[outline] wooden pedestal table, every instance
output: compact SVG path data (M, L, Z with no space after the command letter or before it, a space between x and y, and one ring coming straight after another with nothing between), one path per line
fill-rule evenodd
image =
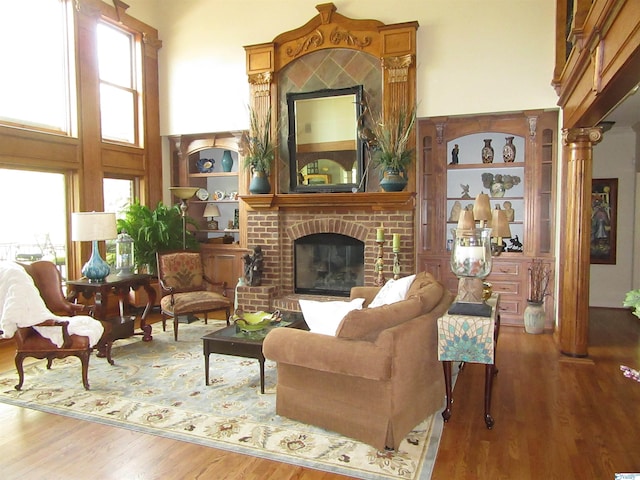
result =
M495 351L498 338L500 322L499 309L499 294L494 293L486 302L491 308L491 315L488 317L469 315L451 314L447 313L438 319L438 359L443 362L443 366L446 394L446 406L442 414L444 421L447 422L451 416L452 392L452 362L465 362L485 364L484 420L488 429L493 428L494 422L490 412L493 378L497 372L495 365Z
M98 348L100 356L106 356L109 362L113 364L111 357L111 344L116 340L134 335L142 335L143 341L152 341L152 327L146 323L146 318L156 300L156 292L150 283L152 276L145 274L131 274L129 275L109 275L104 282L90 282L85 278L78 280L72 280L67 282L69 300L74 301L81 295L86 299L93 298L95 303L94 312L94 317L111 325L111 331L108 336L106 345L100 345ZM134 332L133 323L136 317L127 315L129 305L128 298L130 290L135 290L141 287L146 291L148 299L147 303L141 316L140 325L141 332ZM119 303L119 317L108 318L108 304L110 295L117 295Z

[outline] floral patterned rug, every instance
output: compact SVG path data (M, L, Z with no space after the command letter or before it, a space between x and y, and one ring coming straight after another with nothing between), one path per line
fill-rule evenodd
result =
M435 414L416 427L396 452L379 451L370 446L332 432L275 415L275 390L277 370L273 362L266 362L265 394L261 395L258 360L214 354L210 355L210 386L204 385L204 363L201 337L225 325L222 321L210 321L208 326L201 321L180 326L179 342L174 342L172 328L162 333L160 325L154 325L153 342L142 342L139 336L115 342L113 350L114 365L110 365L103 359L92 356L89 367L90 392L82 387L80 365L77 359L54 360L51 371L46 369L46 361L38 361L25 367L25 381L21 392L16 391L17 373L13 370L0 375L0 402L50 412L212 447L360 478L373 479L406 479L425 480L430 478L442 429L441 415Z

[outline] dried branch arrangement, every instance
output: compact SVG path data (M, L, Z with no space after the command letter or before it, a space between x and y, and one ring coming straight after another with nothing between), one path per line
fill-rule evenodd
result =
M528 269L529 277L529 294L528 301L535 303L542 303L547 295L549 295L549 285L551 277L551 270L550 265L545 263L540 259L535 259L534 257Z

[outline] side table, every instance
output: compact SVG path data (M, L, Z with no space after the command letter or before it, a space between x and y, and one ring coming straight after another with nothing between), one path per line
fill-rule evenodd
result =
M143 341L152 341L152 327L146 323L146 318L156 300L156 292L150 283L152 276L147 274L132 274L130 275L109 275L104 282L90 282L85 278L67 281L68 292L67 296L70 301L75 301L80 294L87 299L94 298L95 306L94 314L95 318L111 324L112 330L105 346L107 352L99 352L106 356L110 363L113 363L110 356L110 347L113 341L133 335L133 321L135 317L126 316L125 313L129 306L127 299L130 290L135 290L141 287L147 292L148 300L141 317L140 326ZM108 318L108 303L110 294L117 295L119 303L119 317Z
M492 307L491 317L484 317L468 315L451 314L447 313L438 319L438 359L443 362L443 366L446 394L446 406L442 414L444 421L447 422L451 416L452 392L452 375L451 366L452 362L465 362L486 364L485 377L484 417L487 428L491 430L495 422L490 413L493 378L497 372L495 365L495 352L497 344L500 323L499 306L499 294L493 293L486 303Z

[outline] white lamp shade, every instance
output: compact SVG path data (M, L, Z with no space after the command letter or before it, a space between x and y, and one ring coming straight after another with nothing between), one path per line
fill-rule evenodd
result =
M217 205L209 203L208 203L205 208L204 210L203 217L218 217L220 216L220 212Z
M465 209L460 212L458 222L457 229L467 231L471 230L475 230L475 221L473 211Z
M111 212L72 212L72 241L89 241L115 239L117 236L116 221L115 213Z
M490 202L489 195L483 193L477 195L473 208L473 216L476 221L490 221L492 214Z
M491 222L492 236L497 237L507 238L511 238L511 234L509 224L507 220L505 212L497 207L492 212L492 218Z

